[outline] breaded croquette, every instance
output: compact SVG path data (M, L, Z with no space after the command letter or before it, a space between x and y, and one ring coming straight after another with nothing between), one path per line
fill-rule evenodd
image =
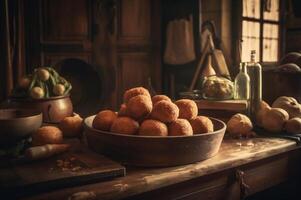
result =
M113 123L110 130L111 132L118 133L122 134L133 135L137 133L139 128L139 123L136 121L128 117L118 117Z
M95 117L92 124L93 128L105 131L109 131L111 127L112 124L117 117L117 114L114 112L110 110L104 110L100 112L95 116Z
M149 91L146 89L142 87L134 87L136 88L132 88L126 91L125 92L123 97L124 101L124 103L126 103L133 97L139 95L145 95L149 97L151 97Z
M193 134L200 134L204 133L213 132L214 128L214 126L212 122L208 117L204 116L198 116L195 118L190 120L190 124L191 124L193 130Z
M143 121L139 129L139 135L148 136L167 136L168 134L168 130L167 126L163 123L159 121L150 119Z
M161 100L155 104L152 111L151 116L152 119L156 119L162 122L166 123L171 122L177 119L179 115L179 110L177 106L173 103L169 101L165 100Z
M152 102L154 106L157 102L158 102L162 100L166 100L171 102L171 100L168 96L164 95L156 95L152 97Z
M169 133L167 133L171 136L180 136L184 135L186 136L193 135L193 131L191 126L188 120L184 119L177 119L169 124L168 129Z
M174 103L178 106L179 110L179 118L185 119L189 120L195 118L198 114L198 108L196 104L193 100L187 99L181 99L179 100Z
M138 120L141 119L142 119L151 113L153 106L151 100L151 98L145 95L138 95L131 98L126 105L127 109L127 114L131 117Z

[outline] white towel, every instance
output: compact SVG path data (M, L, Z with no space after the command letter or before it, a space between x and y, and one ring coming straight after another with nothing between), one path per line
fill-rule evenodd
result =
M196 59L194 48L193 24L192 15L191 17L190 15L189 20L182 19L178 20L174 20L168 23L166 34L166 46L164 56L164 61L165 63L175 65L184 64L192 61Z

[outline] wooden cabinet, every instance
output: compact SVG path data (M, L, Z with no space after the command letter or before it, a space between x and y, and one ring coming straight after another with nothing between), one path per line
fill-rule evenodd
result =
M212 199L221 200L236 200L243 199L247 197L251 199L257 199L251 197L254 195L265 190L294 179L299 181L300 173L299 167L301 162L300 155L300 150L279 155L255 162L250 163L246 165L230 169L220 172L193 179L169 186L154 190L138 195L130 197L126 199L167 199L190 200ZM290 196L296 195L297 191L295 194L291 194Z
M111 102L113 108L117 109L122 102L122 96L125 90L134 87L141 86L148 87L148 78L151 78L153 87L159 92L161 89L161 72L160 33L160 0L123 0L121 1L116 1L115 29L113 33L111 33L111 39L110 43L112 56L109 61L114 69L115 73L114 73L116 84L115 90L113 90Z
M151 65L151 56L147 53L138 53L134 52L136 53L123 53L118 56L117 73L117 85L120 85L118 97L119 96L121 97L126 89L141 85L146 83L146 81L150 75Z
M41 41L43 43L59 43L61 42L66 43L70 43L81 42L86 40L90 40L91 36L91 4L91 0L75 0L77 1L69 0L63 0L65 1L57 0L42 0L41 3Z
M161 88L161 66L160 39L161 35L160 28L160 0L108 0L104 1L82 0L42 0L38 1L32 0L28 0L28 4L26 4L27 22L27 48L29 71L32 71L33 66L54 65L66 59L74 58L79 59L92 66L101 78L103 87L102 98L104 103L103 107L108 107L113 109L117 109L122 101L122 94L126 89L137 86L146 86L148 78L152 78L154 88L159 92Z
M151 0L123 0L119 1L118 10L118 20L119 18L118 25L118 42L121 44L135 45L139 46L144 45L150 45L151 43L151 4Z

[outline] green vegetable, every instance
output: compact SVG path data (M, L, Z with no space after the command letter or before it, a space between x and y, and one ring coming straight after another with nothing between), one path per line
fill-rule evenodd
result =
M17 97L23 97L30 96L33 98L47 98L55 96L68 95L70 92L72 88L71 84L65 79L58 74L53 68L49 67L43 67L41 68L35 69L33 75L29 75L28 78L30 79L30 83L28 87L29 88L19 87L14 89L13 91L13 95ZM62 84L63 91L62 89L56 90L58 89L53 89L58 85ZM53 92L55 91L60 91L58 92Z

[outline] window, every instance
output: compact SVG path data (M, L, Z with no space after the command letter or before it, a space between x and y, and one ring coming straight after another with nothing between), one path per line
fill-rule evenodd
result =
M256 61L266 63L273 62L277 62L279 57L280 37L280 0L242 0L242 41L241 58L242 62L246 62L250 61L250 54L251 50L256 50Z

